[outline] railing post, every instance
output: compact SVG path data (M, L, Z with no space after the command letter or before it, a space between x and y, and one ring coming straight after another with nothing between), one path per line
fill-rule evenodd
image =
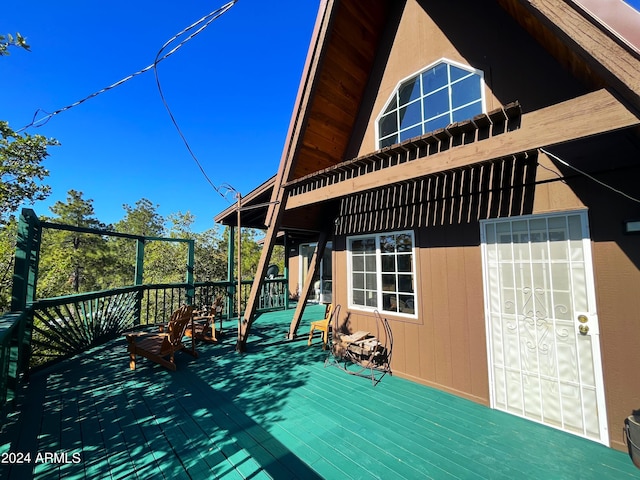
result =
M289 309L289 261L288 240L288 236L285 230L283 239L284 249L284 260L283 275L285 279L284 290L284 306L285 310Z
M192 305L193 303L195 293L194 278L195 249L195 240L189 240L188 245L188 259L186 277L187 288L186 295L186 301L187 305Z
M227 286L227 290L226 315L227 319L230 319L234 313L234 307L236 303L234 300L234 295L235 287L233 283L234 279L233 270L234 272L235 246L235 227L231 226L229 228L228 246L227 271L227 281L230 284Z
M17 314L8 314L4 318L12 318L14 325L10 332L6 341L4 362L7 362L3 369L2 390L4 394L4 400L0 405L5 404L13 404L18 393L19 379L21 373L27 371L28 367L28 350L29 346L25 340L25 333L27 318L26 312L21 312Z
M135 272L134 285L139 286L143 286L144 264L144 255L145 243L143 239L139 238L136 241L136 261ZM136 293L136 309L134 317L136 326L141 324L142 306L142 302L144 294L144 288L139 288Z
M136 240L136 259L135 274L134 285L143 285L144 261L144 255L145 245L144 240L140 238Z
M41 239L41 228L40 223L34 211L30 209L23 209L19 219L17 238L16 244L12 294L11 311L15 312L25 310L27 304L35 301L39 256L39 246Z
M13 340L14 348L12 356L15 363L12 367L9 381L15 383L14 392L17 387L18 378L21 373L27 371L30 359L32 326L33 326L33 313L26 307L35 301L38 271L39 257L42 230L40 222L33 210L29 209L23 209L20 216L19 221L16 245L11 308L12 312L24 311L25 314L17 331L17 337Z

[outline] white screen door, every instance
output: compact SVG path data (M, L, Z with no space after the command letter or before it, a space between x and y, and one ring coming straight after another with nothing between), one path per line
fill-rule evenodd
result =
M585 437L608 445L597 315L595 304L590 243L586 211L568 213L530 216L483 221L481 225L488 348L492 401L493 407Z

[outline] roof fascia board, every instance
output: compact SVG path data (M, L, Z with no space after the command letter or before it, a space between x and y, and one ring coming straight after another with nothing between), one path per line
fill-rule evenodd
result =
M640 13L623 0L573 0L574 4L602 28L610 33L610 35L630 49L634 51L640 59Z
M328 36L337 6L339 0L322 0L318 12L306 60L293 111L278 171L276 175L271 201L274 202L268 209L265 224L269 226L274 219L275 210L284 208L284 204L275 202L282 202L282 184L287 181L304 131L308 110L310 106L315 83L318 77L316 74L320 66L328 40Z
M616 34L609 29L601 28L602 24L594 24L592 16L588 14L572 0L518 0L520 4L544 25L553 35L564 43L596 71L598 75L614 88L636 109L640 112L640 71L636 54L628 45L620 43Z

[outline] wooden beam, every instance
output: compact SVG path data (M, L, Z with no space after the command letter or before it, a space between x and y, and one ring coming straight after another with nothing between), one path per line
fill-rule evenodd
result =
M304 69L304 74L300 84L290 125L278 172L275 179L271 200L266 219L267 230L260 259L245 310L244 317L238 328L238 337L235 351L244 352L257 307L260 289L265 277L271 255L285 210L287 191L281 186L287 181L296 157L305 127L305 120L307 115L320 61L323 56L335 8L335 0L322 0L319 9Z
M557 36L563 44L567 45L579 55L588 59L588 64L633 105L636 109L640 109L640 70L638 66L638 56L632 51L633 47L624 47L625 40L620 40L617 33L608 26L590 21L588 17L594 15L577 2L559 2L548 0L531 0L521 3L538 18L546 19L543 23L551 22L550 28L553 34ZM601 5L601 9L610 8Z
M640 119L615 98L609 91L604 89L523 115L520 129L470 144L458 146L436 154L376 171L301 194L290 197L285 205L288 210L325 201L376 188L380 186L405 181L424 176L558 144L634 126L640 124Z
M271 256L276 240L284 210L282 203L285 194L284 189L278 189L277 201L282 202L276 205L275 215L268 229L264 240L263 247L248 300L245 309L244 316L238 327L238 333L236 347L236 352L244 352L246 348L246 344L256 311L261 287L264 281Z
M328 42L328 32L331 26L336 6L335 0L322 0L319 9L303 72L303 76L301 80L282 155L278 172L277 171L271 202L277 201L281 194L279 191L284 183L288 181L291 173L295 168L295 164L306 126L306 120L311 107L311 100L318 77L317 73ZM273 203L268 209L265 222L269 229L277 215L278 210L284 211L284 203L277 204Z
M319 269L320 264L324 254L325 249L329 236L326 228L320 232L319 239L313 254L303 287L299 297L298 303L296 307L287 337L288 339L293 340L306 306L306 300L310 292L315 274Z

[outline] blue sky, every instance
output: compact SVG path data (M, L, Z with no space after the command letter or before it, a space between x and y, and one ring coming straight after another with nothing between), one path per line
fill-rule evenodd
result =
M230 184L244 195L276 173L320 0L283 0L276 2L240 0L229 11L158 66L163 93L191 147L214 185ZM195 231L202 231L213 226L213 216L234 201L231 193L226 201L209 184L189 154L161 102L152 71L148 72L51 119L45 126L27 130L60 140L62 146L54 147L45 163L51 174L47 181L54 190L49 198L32 206L38 215L50 215L49 206L59 200L65 200L68 189L83 191L85 199L92 199L97 218L106 223L118 222L124 215L123 204L133 205L143 197L158 205L161 215L188 211L196 216ZM151 64L162 45L181 30L224 4L199 0L113 0L97 4L83 0L35 0L29 3L4 2L0 19L0 33L21 32L33 49L30 53L14 49L9 57L0 58L0 77L4 91L0 97L0 119L7 120L15 130L29 124L38 108L50 113L75 102ZM630 0L636 9L640 9L640 0Z
M277 171L284 142L317 11L318 0L265 2L260 0L239 0L230 10L157 67L166 100L196 156L215 185L228 183L244 195ZM38 215L51 215L48 207L58 200L64 200L69 189L83 191L85 199L92 199L97 217L107 224L123 218L122 204L134 205L143 196L159 206L161 215L187 210L196 216L195 232L213 227L213 216L230 204L208 184L186 149L160 99L154 74L150 71L52 118L47 124L27 131L57 138L62 146L50 148L51 156L45 161L53 193L47 200L31 206ZM51 112L77 101L153 63L157 53L167 40L194 22L223 5L225 1L112 0L98 4L84 0L36 1L30 3L4 2L0 19L0 33L23 33L31 47L31 53L13 49L9 57L0 58L0 76L4 91L0 98L0 117L16 129L29 124L38 108Z

